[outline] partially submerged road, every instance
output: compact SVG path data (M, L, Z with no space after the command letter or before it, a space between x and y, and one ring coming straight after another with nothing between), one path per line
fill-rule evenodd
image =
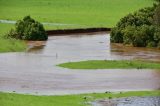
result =
M125 46L115 44L111 45L109 41L110 37L109 34L100 33L93 35L79 35L61 36L57 36L49 37L49 40L46 42L30 42L29 45L30 48L24 53L0 53L0 91L9 92L26 93L30 94L45 95L60 95L67 94L88 93L97 92L114 91L147 90L155 90L160 89L160 70L145 70L129 69L131 70L123 69L115 69L93 70L74 70L61 68L56 66L56 64L72 61L91 60L104 59L144 59L156 61L160 61L160 51L151 49L140 48L124 47ZM36 44L36 47L32 46ZM42 44L44 46L38 46Z

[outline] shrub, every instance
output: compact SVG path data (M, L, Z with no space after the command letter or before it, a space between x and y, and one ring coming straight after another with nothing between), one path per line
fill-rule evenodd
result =
M152 7L148 7L143 9L140 9L140 10L133 13L134 14L129 14L121 19L117 24L116 26L119 28L123 29L124 28L128 26L135 26L148 25L152 25L153 20L154 10L156 7L156 6Z
M111 42L114 43L120 43L132 45L136 47L158 47L160 40L160 9L160 5L154 5L153 7L149 7L147 8L141 9L138 11L132 14L130 14L121 19L117 24L115 28L112 29L111 34ZM155 24L155 22L158 23L159 23L159 24ZM154 17L159 17L155 19Z
M114 36L111 36L110 40L112 41L110 42L117 43L122 43L123 42L123 38L121 30L117 28L113 28L111 34L112 35Z
M154 19L154 23L157 25L160 25L160 3L155 10L154 13L154 17L153 15Z
M22 19L24 20L20 20L16 22L15 26L15 30L12 29L7 35L7 37L16 38L16 39L29 40L47 40L48 38L48 37L42 24L36 21L29 16L27 16Z
M133 38L132 42L133 46L138 47L145 47L146 45L146 39L147 41L146 36L147 36L145 32L145 29L140 28L136 28L138 29L134 31L136 32L133 33ZM141 29L142 29L142 30L141 31Z
M12 38L19 39L20 37L20 35L13 29L11 29L7 35L3 37Z
M147 47L156 47L156 43L153 41L151 41L147 43Z
M160 40L157 45L157 46L160 50Z
M160 28L159 27L154 30L156 30L154 34L154 39L157 43L158 42L160 41Z
M127 26L123 31L122 29L123 35L123 43L126 44L132 45L133 37L134 32L136 29L136 27L134 26Z

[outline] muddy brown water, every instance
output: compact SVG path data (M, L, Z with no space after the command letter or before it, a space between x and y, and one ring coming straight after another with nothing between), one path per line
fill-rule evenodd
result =
M143 59L155 61L160 61L160 50L153 49L126 47L122 45L114 44L110 44L110 38L109 34L103 33L97 33L93 35L84 34L82 35L56 36L49 37L49 40L46 42L29 42L29 47L26 52L20 53L0 53L0 91L9 92L26 93L30 94L47 95L56 95L69 94L86 93L99 92L112 91L151 90L155 90L160 89L160 70L154 70L146 69L148 70L126 69L114 69L92 70L74 70L61 68L56 66L56 64L67 62L76 61L88 60L115 59L121 60L122 59Z

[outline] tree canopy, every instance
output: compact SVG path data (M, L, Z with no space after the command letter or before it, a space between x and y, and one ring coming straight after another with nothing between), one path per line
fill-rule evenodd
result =
M32 18L30 16L26 16L22 19L24 20L18 20L15 25L15 29L11 29L11 31L7 34L7 38L8 37L24 40L47 40L48 38L48 37L42 24L37 21L36 21Z
M134 14L129 14L121 19L117 24L115 28L112 29L111 34L111 42L116 43L121 43L134 46L137 47L156 47L160 48L160 5L158 4L156 4L152 7L148 7L141 9L140 10L133 13Z

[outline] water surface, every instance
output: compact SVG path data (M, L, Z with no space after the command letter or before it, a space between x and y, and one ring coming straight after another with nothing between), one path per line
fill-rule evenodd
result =
M24 93L45 95L49 95L58 94L56 95L65 94L90 93L95 92L115 91L148 90L155 90L160 89L160 70L145 70L129 69L131 70L123 69L115 69L93 70L74 70L61 68L56 66L56 64L73 61L110 59L108 60L117 59L143 59L155 61L160 61L160 51L157 49L135 48L131 47L124 47L123 45L115 44L110 44L110 38L109 34L103 33L97 33L93 35L83 34L83 35L57 36L53 36L48 38L50 39L46 42L28 42L29 48L23 53L0 53L0 91L10 92L15 91L19 93Z

